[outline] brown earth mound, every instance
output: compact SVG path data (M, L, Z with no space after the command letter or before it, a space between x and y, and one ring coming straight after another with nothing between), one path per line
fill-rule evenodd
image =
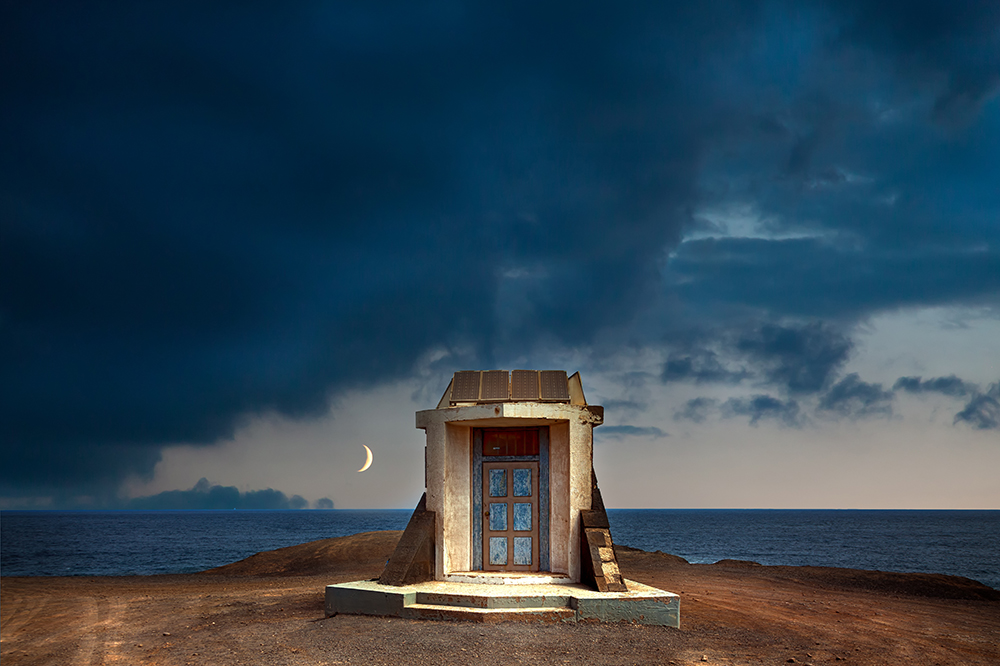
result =
M724 566L732 568L753 568L763 566L759 563L745 560L724 559L714 563L715 566Z
M361 616L323 617L325 584L377 577L401 533L393 532L329 539L264 553L197 575L102 578L3 578L0 587L0 660L5 666L63 664L252 664L281 666L285 664L406 664L415 666L449 664L654 664L953 664L1000 665L1000 593L973 581L949 576L904 574L811 567L769 567L734 560L708 565L690 564L676 556L618 547L619 562L626 577L681 594L681 630L635 625L483 625L461 622L424 622Z
M343 573L345 569L374 570L380 571L391 555L403 531L364 532L350 537L333 538L315 541L304 544L258 553L238 562L207 570L205 574L237 576L308 576Z
M968 578L939 574L886 572L826 567L800 566L765 566L753 561L726 559L707 565L692 564L683 558L658 551L650 553L626 546L615 545L619 559L627 559L636 566L643 562L646 567L674 568L679 567L708 567L714 570L726 571L724 575L754 576L786 584L797 583L821 589L857 590L888 595L964 600L1000 601L1000 591Z
M771 567L772 572L788 580L798 580L819 588L832 589L855 590L891 595L963 600L979 600L1000 601L1000 591L968 578L938 574L885 572L816 567Z

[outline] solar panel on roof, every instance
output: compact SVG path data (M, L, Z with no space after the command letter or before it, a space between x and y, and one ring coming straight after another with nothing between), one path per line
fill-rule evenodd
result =
M511 380L511 398L515 401L534 401L539 399L538 375L538 371L532 370L513 370Z
M540 400L545 401L568 401L569 397L566 371L558 371L550 370L548 371L540 371Z
M454 374L452 386L451 402L475 402L479 400L480 382L480 371L459 371Z
M480 400L487 401L505 401L509 399L509 378L508 371L504 370L491 370L482 372L482 380L480 396Z

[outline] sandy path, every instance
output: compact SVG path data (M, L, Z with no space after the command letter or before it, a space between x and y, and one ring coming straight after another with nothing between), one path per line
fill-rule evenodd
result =
M788 664L1000 664L1000 592L956 578L799 567L759 567L739 564L689 565L667 555L629 551L619 552L622 567L628 577L681 594L682 629L628 625L579 625L442 623L353 616L323 617L323 590L330 583L376 576L400 533L377 533L322 541L263 554L212 572L197 575L107 578L3 578L0 588L0 658L5 666L41 664L99 665L104 664L443 664Z

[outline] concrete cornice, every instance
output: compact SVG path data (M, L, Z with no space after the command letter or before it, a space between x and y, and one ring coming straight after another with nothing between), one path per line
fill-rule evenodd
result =
M572 421L594 427L603 424L604 408L598 405L587 405L583 406L561 403L521 402L504 402L502 403L467 405L446 408L426 410L416 412L416 428L423 429L436 424L460 422L464 425L476 427L510 427L540 425L548 423Z

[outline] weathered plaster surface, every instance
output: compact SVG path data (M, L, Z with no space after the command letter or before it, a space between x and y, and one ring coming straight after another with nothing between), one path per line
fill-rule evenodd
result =
M581 579L578 572L574 578L571 568L571 538L574 521L571 511L570 474L570 434L569 421L551 424L549 433L550 441L550 565L552 571L567 574L574 583Z
M416 428L426 428L432 423L458 422L475 427L500 427L528 425L542 425L556 421L576 421L581 424L588 423L593 426L600 425L603 421L603 408L599 406L579 406L560 403L520 402L494 404L472 405L441 409L423 410L416 413ZM511 422L503 422L509 418Z
M446 558L443 564L442 574L454 571L468 571L472 568L471 559L471 430L470 426L447 423L446 428L447 442L445 455L447 467L445 482L447 502L442 510L445 525L442 534L442 543L447 545L443 551Z
M569 554L569 576L575 581L581 580L581 553L580 549L581 537L580 510L590 510L592 497L593 451L592 428L587 424L582 424L578 421L569 421L570 452L569 460L570 494L569 502L570 532L567 546Z
M426 484L427 510L435 512L436 516L441 517L445 515L446 496L445 477L446 479L445 450L446 439L445 435L446 425L442 422L429 424L425 427L426 437L426 451L425 472ZM444 519L435 519L435 578L440 579L444 571L444 554L441 546L444 542Z

